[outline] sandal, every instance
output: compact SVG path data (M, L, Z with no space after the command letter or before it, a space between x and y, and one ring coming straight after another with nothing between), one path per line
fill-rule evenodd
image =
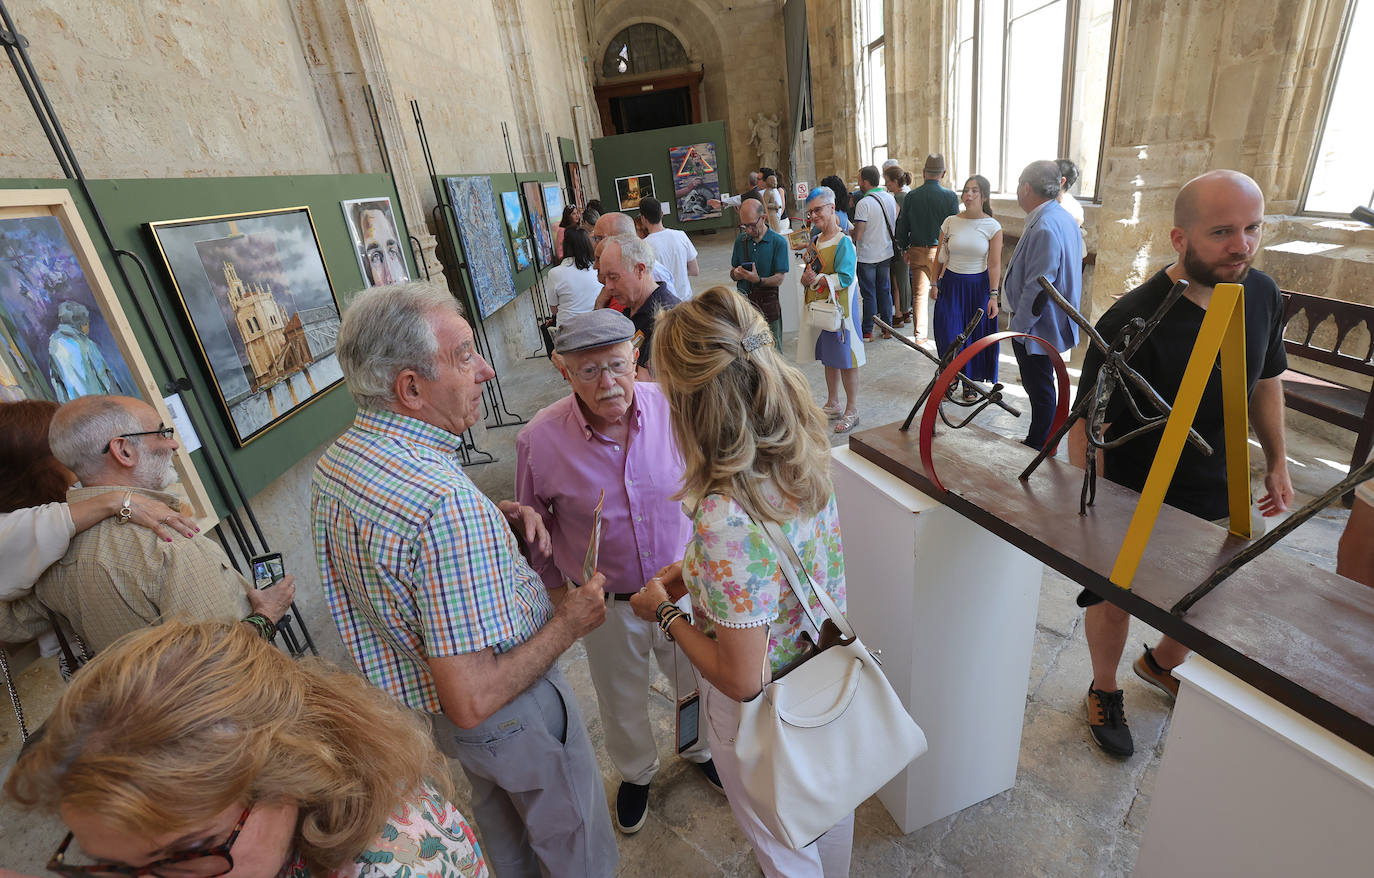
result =
M843 416L843 407L838 403L833 405L827 404L821 407L822 412L826 414L829 420L836 420Z
M839 434L846 433L853 429L859 422L859 415L856 413L842 416L836 423L833 429L835 433Z

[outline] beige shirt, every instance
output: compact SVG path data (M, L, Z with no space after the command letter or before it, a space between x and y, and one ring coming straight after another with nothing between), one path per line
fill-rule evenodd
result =
M177 535L168 543L146 528L121 525L112 517L75 536L67 553L40 577L31 596L0 606L0 641L28 640L48 628L44 606L63 616L92 652L99 652L124 634L179 615L194 621L239 621L251 612L246 596L251 584L234 569L222 549L203 533L189 539ZM72 503L111 491L107 487L71 488L67 500ZM176 508L179 500L173 495L150 490L131 489Z

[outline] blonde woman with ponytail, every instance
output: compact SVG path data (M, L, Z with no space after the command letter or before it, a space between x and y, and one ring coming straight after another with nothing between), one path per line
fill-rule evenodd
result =
M295 662L241 624L173 622L131 634L104 650L73 677L50 718L22 752L4 788L20 804L57 813L70 831L49 860L48 869L70 878L155 875L167 878L335 878L387 878L413 874L438 878L484 878L489 873L468 823L445 798L447 771L422 720L358 676L312 661Z
M745 298L719 285L658 316L652 356L656 378L669 403L672 428L685 465L681 498L694 526L682 561L659 572L630 603L639 617L659 623L691 661L699 676L705 729L716 766L733 811L767 876L831 878L848 875L853 832L852 814L812 844L795 852L771 835L742 794L740 763L734 747L740 703L758 695L763 682L807 650L805 612L782 576L761 522L777 522L801 559L812 582L825 589L842 609L845 603L844 568L838 517L829 470L829 447L825 415L812 400L807 380L774 349L767 323ZM677 615L661 606L686 593L691 594L692 616Z

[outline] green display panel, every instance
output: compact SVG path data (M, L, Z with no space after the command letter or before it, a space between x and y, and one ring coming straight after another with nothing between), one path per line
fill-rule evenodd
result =
M434 179L447 200L447 188L444 182L449 177L485 176L491 178L493 190L496 196L498 209L501 209L501 198L503 193L519 191L519 184L526 181L545 182L561 182L555 173L532 172L519 174L503 173L474 175L470 174L438 174ZM502 225L505 232L508 255L517 292L522 294L534 286L540 274L535 268L535 260L531 259L531 266L524 270L518 270L513 255L514 239L509 228L503 221ZM451 212L446 212L444 226L446 242L450 252L462 254L461 242ZM463 304L471 314L475 312L466 274L463 281L467 298ZM527 215L522 222L522 234L532 239ZM544 273L552 266L543 266Z
M121 259L135 289L125 288L114 253L108 251L86 201L76 184L65 180L0 180L0 189L66 189L70 191L102 259L138 341L160 386L183 374L192 382L193 394L181 394L189 407L192 395L202 416L192 416L199 430L213 430L245 492L251 497L312 451L335 436L351 421L356 409L342 381L245 446L236 448L195 338L146 226L149 222L188 219L302 206L309 207L329 278L343 310L365 283L339 202L364 197L390 197L398 226L403 222L400 201L388 175L374 174L88 181L116 248L135 253L149 271L150 292L132 259ZM223 496L206 470L204 448L192 455L218 513L223 517L236 499ZM186 358L183 370L152 296L159 302ZM406 262L412 278L421 278L406 244ZM163 352L176 375L169 375L157 351Z
M674 169L670 166L669 149L710 140L716 145L717 173L722 191L736 194L740 185L734 178L728 155L729 151L724 121L716 121L592 139L591 148L597 176L600 200L608 211L618 210L619 202L616 179L652 174L656 199L672 209L664 218L664 226L691 231L705 229L734 229L737 223L734 212L727 208L719 218L680 222L673 192Z

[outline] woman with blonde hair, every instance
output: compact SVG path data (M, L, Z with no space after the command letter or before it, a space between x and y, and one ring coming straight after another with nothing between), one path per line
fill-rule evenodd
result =
M780 572L777 552L762 523L778 523L814 586L825 589L842 609L845 601L844 566L838 515L829 470L829 448L825 416L812 400L806 378L775 351L767 324L746 299L720 285L658 317L652 354L656 378L669 403L672 431L685 460L681 496L694 526L682 561L665 569L630 600L636 615L657 623L691 661L699 677L707 733L716 767L733 811L767 876L847 876L853 837L852 814L807 847L793 851L771 834L744 795L735 740L742 702L755 697L770 677L806 654L818 633L811 630L802 606ZM671 609L673 598L691 594L692 616ZM808 601L823 618L820 601L812 593Z
M361 678L313 661L295 662L239 624L171 622L123 637L76 673L48 721L17 761L4 789L17 802L57 813L70 830L46 866L71 878L155 875L165 878L306 878L310 876L488 876L487 869L468 823L432 784L447 787L447 771L422 721Z

